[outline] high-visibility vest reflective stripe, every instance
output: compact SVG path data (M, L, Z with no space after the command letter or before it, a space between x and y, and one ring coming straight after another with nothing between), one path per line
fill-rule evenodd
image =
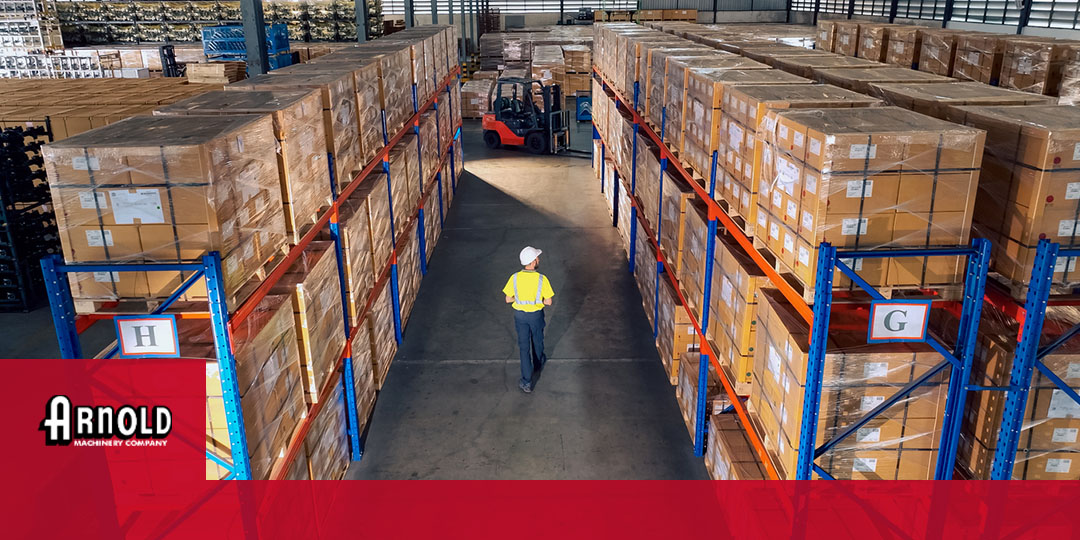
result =
M538 274L538 286L536 294L536 301L527 301L522 299L518 292L518 273L513 274L513 286L516 303L523 305L534 305L542 303L542 286L544 278L543 274Z

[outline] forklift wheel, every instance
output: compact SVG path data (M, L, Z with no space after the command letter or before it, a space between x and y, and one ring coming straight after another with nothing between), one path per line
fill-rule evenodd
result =
M528 134L525 139L525 146L531 153L538 154L544 154L547 150L547 142L543 133L534 131L534 132Z
M489 130L484 132L483 137L485 143L488 148L492 149L496 149L500 147L501 140L499 134L495 131Z

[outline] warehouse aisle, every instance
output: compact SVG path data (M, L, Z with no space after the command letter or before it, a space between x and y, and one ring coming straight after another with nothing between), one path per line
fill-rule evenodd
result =
M569 157L538 157L512 150L489 151L482 144L478 121L468 121L464 130L466 173L425 277L400 349L378 402L367 437L364 459L349 468L349 479L708 479L702 460L695 456L671 388L664 376L632 276L628 272L616 230L612 227L588 159ZM547 311L547 368L531 396L517 389L519 363L511 312L499 292L510 274L519 269L516 255L527 243L543 250L540 270L550 278L556 291L555 305ZM589 124L582 124L574 145L583 149L591 145Z

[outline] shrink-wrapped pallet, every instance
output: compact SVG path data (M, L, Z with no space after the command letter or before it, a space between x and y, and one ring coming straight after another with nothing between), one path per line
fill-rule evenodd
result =
M304 448L309 464L312 480L339 480L343 478L350 462L348 437L346 431L346 401L341 384L336 384L319 413L312 421L311 427L304 441Z
M879 67L887 67L887 64L859 58L839 55L832 55L800 56L776 58L773 64L775 68L809 79L816 79L816 71L822 69L870 68Z
M391 207L393 218L394 241L399 239L406 224L417 212L419 200L421 171L416 136L412 134L408 134L400 139L391 149L388 156L389 166L391 197Z
M958 36L952 76L962 81L975 81L987 84L997 85L1001 70L1005 45L1008 38L1000 34L978 33L968 33Z
M957 39L966 32L949 29L929 29L922 30L922 39L918 59L918 70L945 76L953 76L957 47Z
M201 115L268 114L273 121L273 134L278 146L277 158L280 186L286 229L291 243L296 244L318 218L319 209L331 202L329 168L320 97L315 90L298 90L292 91L210 92L155 109L157 115Z
M1060 86L1065 68L1080 49L1080 43L1059 41L1048 38L1031 38L1029 39L1014 39L1007 41L1004 49L999 86L1037 94L1055 95Z
M830 84L865 94L871 94L871 85L878 83L940 83L955 82L955 79L930 73L897 67L875 67L873 68L826 69L818 69L815 74L819 82Z
M237 308L252 288L244 285L263 269L263 262L281 252L286 240L273 122L268 114L200 117L138 116L47 145L42 151L66 262L79 263L191 262L214 250L221 254L225 297L229 310ZM135 300L144 304L166 299L191 272L139 272L76 272L68 275L77 312L94 312L100 302ZM193 285L184 296L189 299L207 298L203 282Z
M765 480L767 477L759 458L752 448L744 428L734 413L712 415L709 421L705 462L711 478L715 480Z
M392 299L392 289L389 278L377 290L376 295L366 320L371 338L372 354L372 368L373 376L377 389L381 389L384 384L392 361L397 351L397 344L394 319L394 309Z
M701 364L701 355L697 352L684 352L679 359L676 389L676 399L692 441L695 437L697 422L697 410L699 379ZM722 413L723 409L730 405L730 401L723 390L714 365L711 361L707 362L705 419L706 423L713 416Z
M698 347L698 337L691 320L675 289L670 280L665 277L660 279L657 327L658 329L656 342L664 369L671 385L676 385L679 371L679 361L683 353L696 351Z
M883 83L871 85L871 94L881 98L889 105L896 106L937 118L962 123L965 114L956 108L967 105L1006 105L1055 104L1055 98L1013 90L1006 89L969 81L942 84L938 83Z

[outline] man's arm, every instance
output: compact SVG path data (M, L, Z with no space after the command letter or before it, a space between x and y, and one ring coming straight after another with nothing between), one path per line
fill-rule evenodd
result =
M552 304L552 298L547 298L543 300L544 305L549 306L553 305Z
M511 295L507 295L505 298L506 303L512 303L515 301L515 297Z

